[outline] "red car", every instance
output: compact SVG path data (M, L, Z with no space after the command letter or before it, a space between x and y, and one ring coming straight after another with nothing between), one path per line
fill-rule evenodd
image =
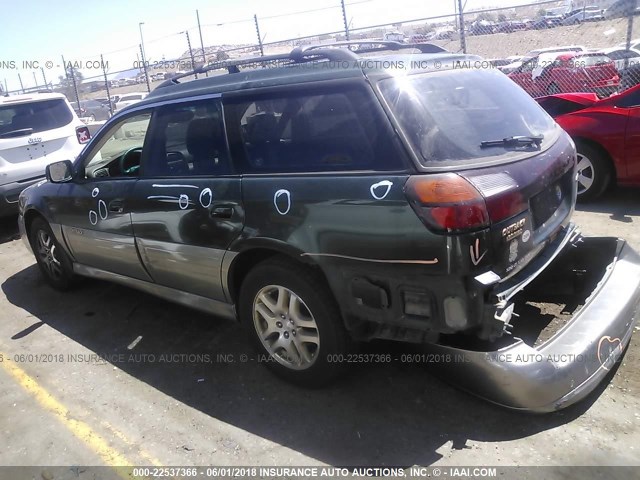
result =
M578 154L578 200L589 200L598 197L610 186L614 184L625 186L640 186L640 84L620 94L601 100L593 93L576 93L556 95L538 98L538 102L575 141Z
M620 80L618 72L613 61L608 57L601 53L569 52L555 52L542 54L526 62L508 76L532 96L536 97L567 92L593 92L602 97L611 95L618 89Z

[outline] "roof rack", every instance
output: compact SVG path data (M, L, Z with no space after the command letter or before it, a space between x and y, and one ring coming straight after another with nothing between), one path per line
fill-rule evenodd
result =
M344 61L358 61L358 54L388 51L397 51L407 49L416 49L423 53L440 53L447 52L447 50L434 44L407 44L393 41L371 40L362 40L360 41L342 41L320 45L313 45L294 48L290 53L286 54L259 56L230 60L218 61L175 76L160 84L156 89L178 84L180 79L214 70L226 68L230 74L240 72L239 66L248 65L266 64L276 62L283 62L283 65L301 63L324 59L335 62ZM338 48L352 45L359 45L358 51L353 51L348 48Z

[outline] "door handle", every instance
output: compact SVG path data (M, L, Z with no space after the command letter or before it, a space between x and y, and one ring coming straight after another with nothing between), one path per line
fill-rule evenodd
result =
M113 200L108 204L108 208L110 212L119 213L123 213L124 209L124 202L121 200Z
M224 218L228 219L232 217L233 216L234 208L232 207L216 207L211 211L210 216L216 218Z

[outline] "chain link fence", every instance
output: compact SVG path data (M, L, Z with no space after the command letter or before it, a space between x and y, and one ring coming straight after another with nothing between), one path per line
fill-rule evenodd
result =
M80 117L93 121L105 120L125 106L139 100L165 80L204 65L247 57L285 53L298 46L328 43L344 40L384 40L411 43L434 43L450 51L478 55L489 61L482 64L488 68L499 68L533 97L566 92L588 92L603 97L624 91L640 82L640 39L633 39L633 32L637 0L578 0L559 0L532 2L509 7L472 10L465 0L452 0L450 13L428 16L430 9L427 5L415 18L383 24L360 26L356 21L369 18L372 9L389 7L388 0L354 0L337 2L331 6L259 17L213 22L196 12L197 25L161 37L144 39L143 23L139 23L141 44L83 57L81 61L60 55L65 74L55 78L47 78L47 71L43 67L19 74L20 89L8 90L5 80L5 93L12 94L45 90L65 93ZM335 31L290 35L297 24L303 25L311 16L318 25L335 25ZM212 70L203 75L210 76L226 73L222 70ZM34 81L32 87L25 87L31 74Z

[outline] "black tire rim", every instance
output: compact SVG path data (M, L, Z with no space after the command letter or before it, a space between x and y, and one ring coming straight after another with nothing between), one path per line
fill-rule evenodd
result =
M36 241L37 245L36 246L38 257L48 276L54 280L61 280L64 274L62 265L56 255L56 245L51 234L44 230L38 230Z

